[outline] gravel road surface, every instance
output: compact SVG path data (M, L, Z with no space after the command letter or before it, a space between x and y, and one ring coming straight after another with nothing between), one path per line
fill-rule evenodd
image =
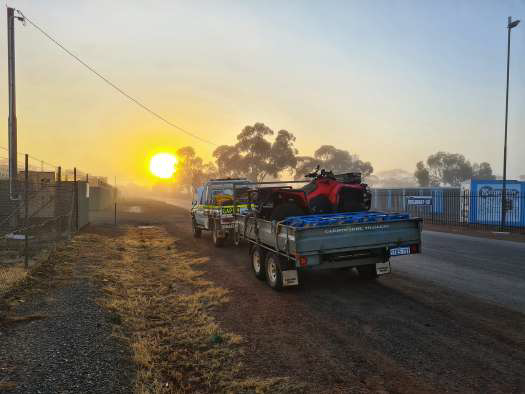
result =
M68 274L53 272L49 278L53 286L27 294L23 292L14 300L19 302L14 312L18 318L31 317L16 323L0 326L0 392L13 393L127 393L131 392L132 369L128 361L130 357L128 348L112 336L112 316L95 302L100 295L98 289L91 284L86 271L88 264L97 263L81 256L71 266Z

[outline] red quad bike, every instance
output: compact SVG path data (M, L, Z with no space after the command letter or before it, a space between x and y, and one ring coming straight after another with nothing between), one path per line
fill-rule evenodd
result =
M272 187L262 188L257 191L257 204L258 216L268 220L282 220L287 217L314 214L347 212L366 211L370 209L371 195L368 185L361 182L361 173L347 173L334 175L332 171L319 170L319 165L316 170L304 177L312 178L311 182L299 189L293 189L289 187Z

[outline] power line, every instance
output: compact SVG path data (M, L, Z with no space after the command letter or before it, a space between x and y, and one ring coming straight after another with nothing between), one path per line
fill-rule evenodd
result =
M33 155L28 155L28 158L32 159L48 166L58 168L59 166L60 165L53 164L36 157L32 156ZM0 146L0 149L5 151L7 152L9 151L8 148L7 148ZM25 154L21 152L18 152L19 157L20 156L24 156Z
M34 160L51 167L58 168L59 166L55 164L50 163L43 160L42 160L30 155L28 155L29 158Z
M63 166L59 166L61 165L51 163L36 157L28 154L28 158L33 160L37 162L39 164L29 164L35 168L42 164L55 169L55 170L61 167L65 169L67 169ZM6 148L2 146L0 146L0 150L2 150L8 152L8 148ZM18 156L22 156L21 157L25 156L25 154L21 152L18 152ZM79 172L88 173L82 171L78 168L77 167L77 172ZM17 160L18 163L24 163L20 160ZM0 158L5 158L3 157L0 156Z
M129 94L106 77L101 74L95 69L69 50L62 44L54 38L42 28L36 24L30 19L25 16L19 9L15 10L20 14L24 21L26 21L39 31L46 37L66 53L99 78L119 93L152 115L168 125L196 139L213 146L218 146L218 145L195 134L173 123L134 97Z

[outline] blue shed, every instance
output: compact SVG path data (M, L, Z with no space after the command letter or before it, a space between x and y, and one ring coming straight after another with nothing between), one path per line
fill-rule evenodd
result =
M502 180L471 180L470 197L469 222L474 224L482 224L497 225L501 223L502 193ZM525 227L525 182L513 180L506 181L507 196L508 200L505 218L506 225L510 226Z

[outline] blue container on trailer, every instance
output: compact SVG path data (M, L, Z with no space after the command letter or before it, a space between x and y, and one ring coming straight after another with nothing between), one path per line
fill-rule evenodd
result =
M405 213L392 213L368 211L364 211L360 212L350 212L330 214L319 214L289 217L283 220L281 224L290 226L296 228L311 228L354 223L372 223L405 220L409 219L409 214Z
M469 223L476 224L500 225L501 221L501 199L503 183L502 180L471 180L469 218ZM506 186L507 194L510 205L506 213L505 222L507 226L525 227L525 182L513 180L506 180Z

